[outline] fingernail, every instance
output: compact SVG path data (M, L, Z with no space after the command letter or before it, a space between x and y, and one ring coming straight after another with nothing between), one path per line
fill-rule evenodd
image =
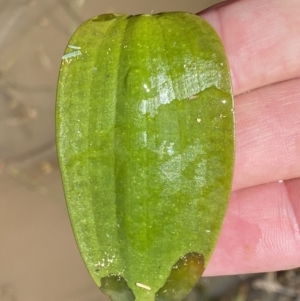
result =
M197 13L197 15L205 13L208 11L218 9L224 6L226 6L234 2L236 2L239 0L227 0L229 1L224 1L211 6Z

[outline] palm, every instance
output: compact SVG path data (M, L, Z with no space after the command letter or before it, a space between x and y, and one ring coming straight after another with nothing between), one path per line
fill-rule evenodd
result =
M289 0L288 6L284 1L253 0L239 0L214 8L199 14L209 21L218 32L224 44L230 64L235 97L236 127L236 161L233 191L221 236L205 275L214 275L269 271L292 268L300 266L300 118L300 2L296 0Z

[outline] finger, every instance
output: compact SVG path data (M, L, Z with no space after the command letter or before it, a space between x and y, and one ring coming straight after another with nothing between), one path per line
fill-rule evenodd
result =
M272 85L236 97L236 158L233 185L234 190L275 181L300 177L300 79L285 82Z
M300 77L300 62L299 58L300 52L300 0L289 0L288 6L285 1L279 0L270 1L266 0L240 0L208 10L199 14L203 17L215 28L223 41L230 65L233 84L233 90L235 95L263 86L289 79Z
M280 183L272 183L237 191L233 193L220 237L216 248L205 272L205 276L273 271L294 268L300 266L300 231L299 227L300 223L300 179L295 179Z

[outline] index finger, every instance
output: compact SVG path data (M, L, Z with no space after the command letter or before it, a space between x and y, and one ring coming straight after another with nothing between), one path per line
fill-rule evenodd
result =
M274 83L298 77L300 76L300 1L296 0L288 0L288 6L286 2L279 0L270 1L266 0L255 0L251 1L243 0L223 4L206 10L198 14L205 19L215 28L224 44L231 70L234 94L237 95L250 90Z

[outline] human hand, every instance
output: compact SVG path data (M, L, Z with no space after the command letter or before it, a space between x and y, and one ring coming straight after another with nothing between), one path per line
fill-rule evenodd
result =
M231 70L235 100L236 124L236 161L232 195L220 238L204 276L272 271L300 267L300 92L300 0L283 1L279 0L242 0L225 2L198 14L204 18L214 27L221 37L226 50Z

